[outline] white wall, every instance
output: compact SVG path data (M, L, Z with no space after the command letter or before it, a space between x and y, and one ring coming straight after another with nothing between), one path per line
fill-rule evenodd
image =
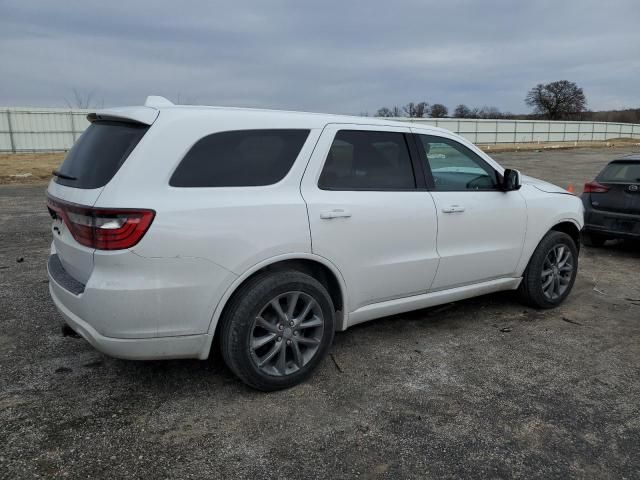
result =
M420 119L398 118L396 120L432 125L448 129L465 137L472 142L478 144L579 141L591 141L604 140L621 137L640 139L640 124L609 123L603 122L581 122L509 120L443 119L424 118ZM85 117L91 110L48 108L13 107L0 109L0 152L57 151L68 150L79 136L89 124Z

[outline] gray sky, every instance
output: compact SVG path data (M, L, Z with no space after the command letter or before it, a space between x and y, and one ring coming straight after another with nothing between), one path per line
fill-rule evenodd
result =
M265 0L231 2L139 0L101 2L88 0L0 0L0 105L64 106L74 87L84 93L94 91L96 100L106 106L142 103L147 94L156 94L189 103L277 108L343 113L374 112L381 106L401 105L411 101L442 102L451 109L460 102L473 106L492 105L518 114L530 111L523 101L528 89L540 82L568 79L583 87L591 110L640 106L640 0L491 0L461 1L322 0L317 2Z

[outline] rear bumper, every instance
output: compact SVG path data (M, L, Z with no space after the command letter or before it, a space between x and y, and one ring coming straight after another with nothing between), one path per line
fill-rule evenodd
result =
M119 358L143 360L181 358L207 358L213 329L211 322L212 314L227 285L236 276L209 261L195 258L145 258L126 250L115 255L96 256L95 264L86 285L78 281L65 270L54 251L48 262L49 288L52 299L68 325L102 353Z
M193 358L205 359L207 355L207 347L211 342L208 334L152 338L115 338L103 336L88 323L69 310L56 295L56 284L52 279L49 288L52 300L68 325L85 339L97 350L110 356L123 359L138 360Z
M596 210L590 207L585 210L585 224L584 231L606 235L612 237L619 238L640 239L640 215L627 214L621 213Z

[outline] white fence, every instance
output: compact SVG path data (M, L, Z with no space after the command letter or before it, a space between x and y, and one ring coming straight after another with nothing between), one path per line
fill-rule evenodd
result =
M564 142L602 141L620 137L640 139L640 124L600 122L527 120L495 120L473 119L446 119L424 118L417 119L399 118L399 120L440 127L454 132L466 138L473 143L478 144Z
M419 119L398 118L394 120L419 123L441 127L462 135L472 142L477 144L599 141L622 137L640 139L640 124L613 123L601 122L509 120L451 119L423 118ZM54 108L26 108L0 108L0 152L64 151L70 148L78 137L89 124L85 117L91 110L74 110Z
M0 109L0 152L64 151L70 148L78 137L87 127L90 123L85 119L90 110L50 108L27 108L18 108Z

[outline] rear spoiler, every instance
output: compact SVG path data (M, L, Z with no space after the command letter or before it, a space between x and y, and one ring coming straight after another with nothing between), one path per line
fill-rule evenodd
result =
M131 121L147 125L152 125L159 115L159 108L164 107L173 106L174 104L166 98L159 96L148 96L145 102L144 106L131 107L111 108L97 111L88 115L87 119L91 122L98 120L120 120Z
M93 122L97 120L107 120L126 121L144 124L145 125L152 125L158 116L159 114L159 110L155 108L144 106L140 106L138 107L132 107L110 108L94 112L87 115L87 119L89 122Z

